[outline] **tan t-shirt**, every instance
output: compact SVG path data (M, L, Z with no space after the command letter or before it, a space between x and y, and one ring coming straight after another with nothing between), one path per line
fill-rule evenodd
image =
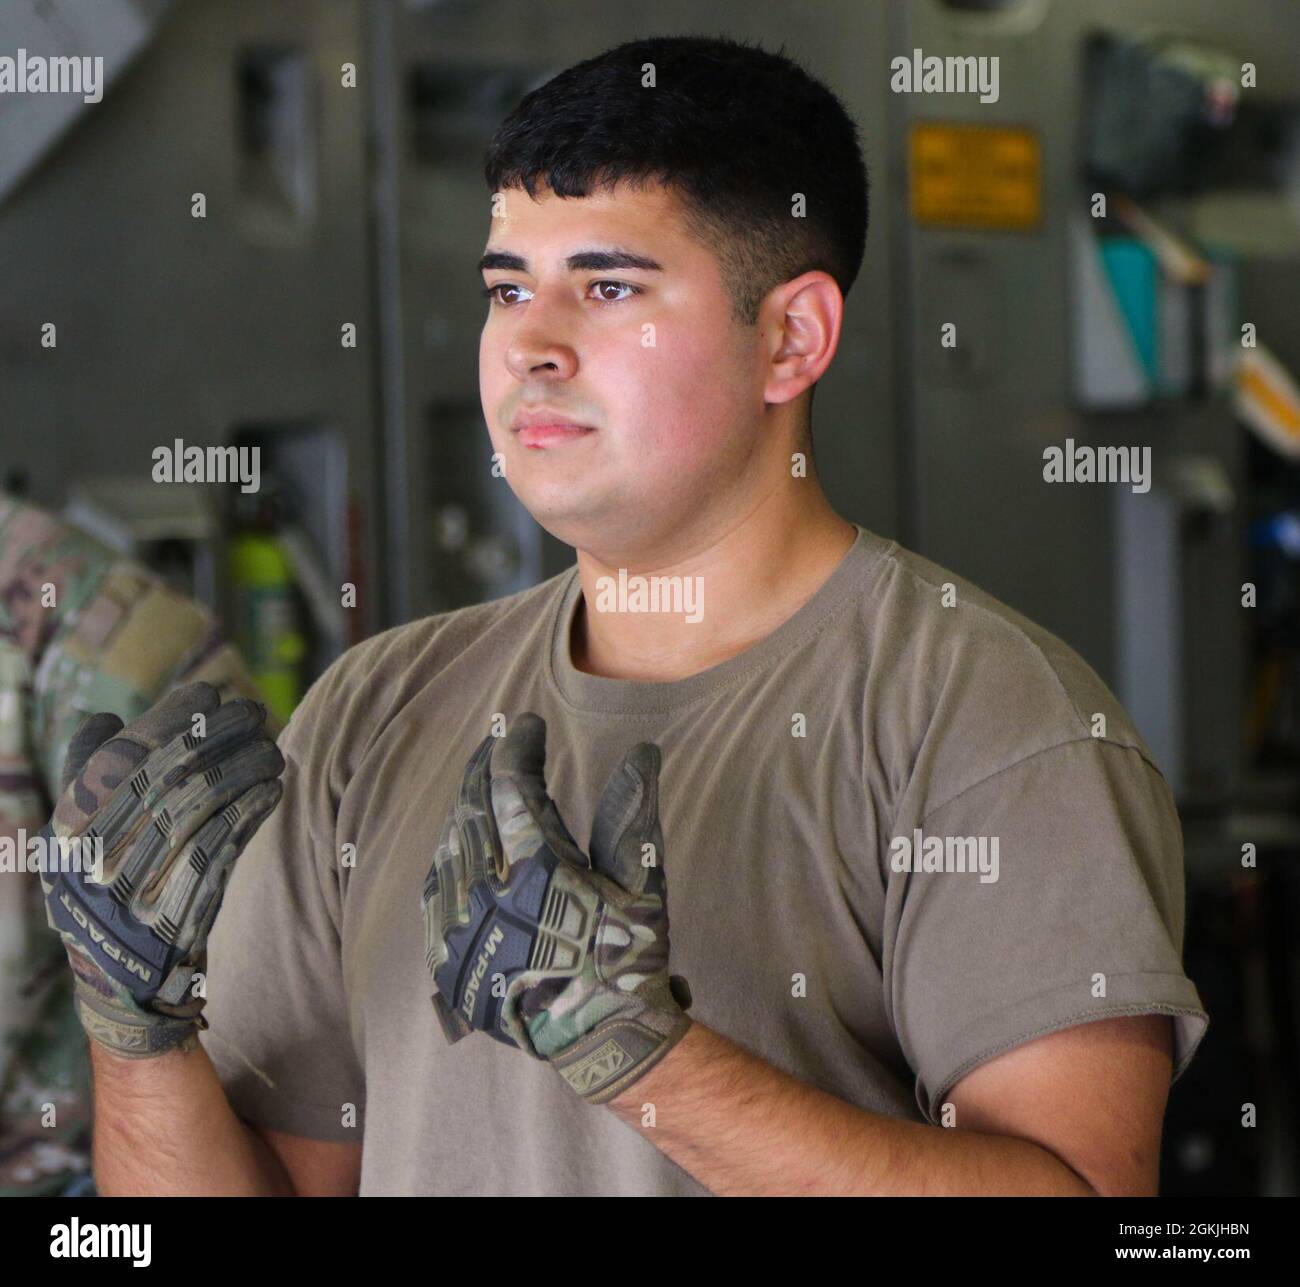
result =
M693 1017L783 1070L868 1111L934 1122L952 1085L988 1058L1037 1036L1099 1017L1146 1013L1173 1015L1176 1077L1186 1068L1209 1020L1181 966L1185 884L1179 823L1167 786L1121 707L1085 662L1053 636L934 564L859 527L858 539L827 581L789 620L744 653L679 682L639 683L589 675L572 667L568 633L581 589L575 567L523 593L396 627L353 648L313 686L280 741L287 763L284 800L238 862L210 942L206 1044L237 1114L265 1127L326 1140L363 1141L361 1194L703 1194L701 1185L605 1108L582 1104L548 1065L478 1033L448 1047L436 1022L424 959L421 887L467 760L499 714L535 711L548 723L547 784L572 834L585 845L595 804L616 761L639 739L659 743L672 970L690 981ZM933 864L939 838L938 870L905 870L903 840Z

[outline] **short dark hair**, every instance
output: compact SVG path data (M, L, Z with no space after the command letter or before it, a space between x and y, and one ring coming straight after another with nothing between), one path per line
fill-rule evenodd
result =
M572 66L527 95L499 127L488 150L484 173L491 192L521 187L531 196L543 185L560 197L581 197L623 181L638 185L660 182L679 196L691 231L717 253L737 322L754 325L762 299L776 286L812 269L828 272L846 296L861 267L868 221L868 176L855 125L837 96L789 57L730 39L677 36L632 40ZM805 196L804 217L793 217L794 194ZM644 87L645 63L654 65L655 87Z

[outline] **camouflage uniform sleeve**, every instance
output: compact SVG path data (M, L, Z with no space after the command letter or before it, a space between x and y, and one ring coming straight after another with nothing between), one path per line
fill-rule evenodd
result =
M28 739L27 711L30 701L30 673L25 656L8 641L0 637L0 1087L6 1085L18 1042L17 1036L31 1020L33 1009L28 987L33 963L30 920L32 884L39 890L39 879L19 869L18 854L23 836L38 831L49 812Z
M86 714L110 710L128 724L176 686L202 679L214 685L224 700L241 695L263 700L243 661L206 610L153 575L44 510L0 497L0 837L7 826L33 834L46 820L58 795L63 761L72 735ZM61 941L47 926L39 881L34 875L0 872L0 905L10 910L0 921L0 958L11 966L0 974L0 1052L0 1128L0 1192L55 1192L88 1167L89 1079L85 1040L71 1005L70 975ZM56 1126L41 1120L54 1105ZM268 715L272 737L281 731Z
M214 685L223 701L239 695L262 699L238 652L222 638L218 624L202 607L129 562L117 562L106 570L94 595L74 613L64 628L51 640L38 670L34 687L34 735L48 792L55 799L68 743L82 719L91 712L112 711L128 724L175 687L201 680ZM271 722L272 737L281 730Z
M17 1043L16 1035L31 1017L32 1006L27 994L33 959L30 921L32 885L39 891L39 879L19 869L18 856L23 837L39 831L50 811L29 741L30 671L25 655L9 641L0 636L0 1087L5 1086Z
M32 670L31 741L49 805L58 795L62 765L71 736L85 715L108 710L130 723L174 687L201 680L213 684L224 700L240 695L264 700L237 651L224 639L218 623L201 605L172 589L159 578L46 511L12 500L0 500L0 638L6 637L24 653ZM268 719L273 737L281 729Z
M9 641L0 636L0 828L12 836L17 830L43 826L50 810L31 745L28 714L31 700L31 673L26 657Z
M0 901L5 909L0 931L0 1047L4 1051L0 1082L0 1194L58 1194L74 1176L89 1169L90 1087L85 1042L71 1005L71 982L62 945L46 923L39 879L29 871L0 872ZM0 723L3 727L5 787L0 788L0 834L14 841L39 829L50 813L65 745L41 747L37 735L38 686L43 682L40 663L71 615L92 595L111 559L110 553L43 510L12 500L0 500Z

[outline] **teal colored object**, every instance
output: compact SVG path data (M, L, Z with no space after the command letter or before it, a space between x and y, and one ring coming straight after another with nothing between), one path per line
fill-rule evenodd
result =
M1147 377L1154 385L1158 377L1158 318L1157 295L1159 280L1159 270L1153 253L1137 239L1126 237L1106 237L1101 240L1102 260L1120 309Z

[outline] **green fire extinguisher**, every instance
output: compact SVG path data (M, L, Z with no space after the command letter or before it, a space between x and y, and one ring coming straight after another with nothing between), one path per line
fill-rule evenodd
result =
M264 521L234 535L228 546L228 568L236 605L236 620L240 642L253 675L267 699L268 706L282 722L287 722L303 693L303 663L308 650L290 561L272 528Z

